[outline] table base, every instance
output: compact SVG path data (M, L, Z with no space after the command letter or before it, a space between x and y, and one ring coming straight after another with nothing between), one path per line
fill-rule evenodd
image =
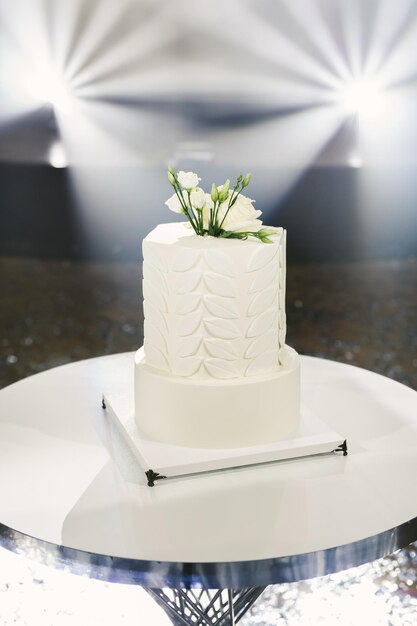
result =
M145 589L164 610L175 626L234 626L252 606L266 587L254 587L240 590L224 589L213 590L203 589L155 589L147 588Z

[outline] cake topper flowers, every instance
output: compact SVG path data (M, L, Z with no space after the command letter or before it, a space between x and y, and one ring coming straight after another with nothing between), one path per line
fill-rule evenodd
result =
M197 235L239 239L246 239L251 236L265 243L273 243L269 236L275 233L276 229L262 226L262 221L258 219L262 212L253 208L253 200L240 193L248 186L251 176L250 172L244 176L240 175L231 189L229 178L223 185L217 186L213 183L210 194L198 186L201 179L193 172L187 172L181 171L177 173L169 166L168 171L168 180L174 189L174 193L165 203L169 209L186 217Z

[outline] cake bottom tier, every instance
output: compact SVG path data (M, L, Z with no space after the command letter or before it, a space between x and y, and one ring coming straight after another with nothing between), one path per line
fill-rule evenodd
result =
M135 420L141 432L152 440L186 447L205 448L225 448L248 447L291 437L296 431L299 424L300 385L299 356L292 348L285 346L282 357L282 366L276 373L261 377L242 378L223 381L198 381L167 375L147 366L143 348L135 354Z

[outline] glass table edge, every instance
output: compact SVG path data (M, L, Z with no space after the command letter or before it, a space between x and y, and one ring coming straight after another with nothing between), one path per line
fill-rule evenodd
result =
M42 564L71 573L109 582L124 584L135 584L150 588L193 588L216 589L230 588L239 589L299 581L332 574L379 559L407 546L417 540L417 516L398 526L369 537L350 543L317 551L294 555L255 560L220 562L173 562L154 560L144 560L106 555L64 546L33 537L0 523L0 546L15 553Z

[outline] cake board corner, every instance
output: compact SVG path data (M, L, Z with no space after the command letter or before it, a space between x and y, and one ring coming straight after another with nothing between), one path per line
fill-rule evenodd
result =
M190 448L149 440L135 424L133 394L109 392L105 392L102 397L102 408L106 411L132 453L146 477L147 485L153 487L156 482L170 478L177 478L192 475L289 460L336 453L347 456L347 438L333 430L306 407L302 408L300 426L295 436L281 441L241 448L217 449Z

